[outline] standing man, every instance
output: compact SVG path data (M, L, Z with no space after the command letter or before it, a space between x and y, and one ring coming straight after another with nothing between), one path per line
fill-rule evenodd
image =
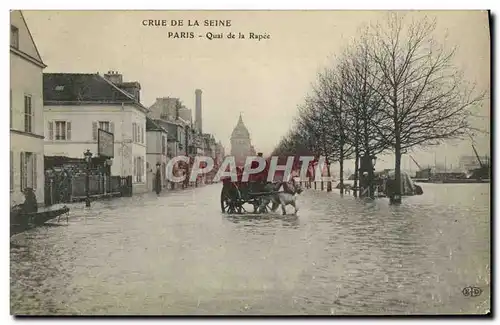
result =
M161 164L159 163L156 164L155 183L155 191L157 194L158 196L161 191L162 184L161 177Z

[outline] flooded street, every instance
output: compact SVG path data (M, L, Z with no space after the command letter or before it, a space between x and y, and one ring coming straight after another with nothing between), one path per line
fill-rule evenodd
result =
M73 208L68 223L36 229L11 237L11 262L11 310L12 314L145 315L261 314L265 315L428 314L485 313L490 307L490 237L489 184L422 184L425 195L406 198L401 206L390 206L385 198L369 203L335 193L306 190L298 199L300 210L297 217L274 214L228 216L220 213L220 184L200 188L145 196L97 202L87 211L81 203ZM480 287L483 291L480 297L465 297L461 291L468 286Z

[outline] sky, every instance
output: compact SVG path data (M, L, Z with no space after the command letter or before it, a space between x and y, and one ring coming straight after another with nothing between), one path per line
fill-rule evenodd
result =
M228 153L230 148L229 137L241 114L257 151L269 153L290 128L298 106L303 103L318 72L332 63L336 54L340 54L349 41L354 40L363 24L385 19L384 11L24 11L24 15L42 58L47 66L44 72L105 73L109 70L120 71L125 81L138 81L142 85L141 102L148 107L159 97L178 97L194 113L195 89L203 89L203 132L211 133L222 142ZM453 63L464 71L464 78L471 82L476 82L478 89L490 92L490 46L488 16L486 11L424 11L410 14L437 18L436 40L458 48ZM457 166L459 155L473 155L470 141L455 141L447 144L413 152L412 156L423 166L446 163L449 167ZM489 132L490 116L489 100L474 112L484 117L472 121L475 126ZM490 143L489 134L474 138L480 155L489 154ZM379 157L376 169L394 166L392 155ZM203 26L204 20L230 20L231 26ZM236 39L206 39L207 32L226 36L229 32L235 33ZM168 26L144 26L143 20L166 20ZM195 37L190 39L169 37L169 33L194 32ZM418 170L408 156L403 158L403 168ZM269 39L248 39L250 33L269 35ZM183 26L171 26L171 20L183 20ZM196 19L200 26L188 26L188 19L193 24ZM247 38L239 39L237 33L243 33Z

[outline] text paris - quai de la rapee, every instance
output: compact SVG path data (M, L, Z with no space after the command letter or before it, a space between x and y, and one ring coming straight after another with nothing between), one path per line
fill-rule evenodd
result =
M178 20L156 19L145 19L141 22L143 26L152 27L232 27L232 20L211 20L207 19L203 20ZM167 33L168 38L176 39L190 39L195 38L196 34L192 31L174 31L172 30ZM208 40L223 38L223 33L218 33L208 32L205 36ZM264 36L252 33L250 33L250 39L254 38L259 40L269 38L266 34ZM239 38L244 38L244 36L240 36ZM233 38L235 38L233 34Z

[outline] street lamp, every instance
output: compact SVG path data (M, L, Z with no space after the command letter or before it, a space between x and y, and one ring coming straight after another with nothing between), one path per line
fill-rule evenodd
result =
M84 152L85 161L87 162L86 185L86 207L90 207L90 188L89 190L90 184L90 178L91 162L92 154L88 148L86 152Z

